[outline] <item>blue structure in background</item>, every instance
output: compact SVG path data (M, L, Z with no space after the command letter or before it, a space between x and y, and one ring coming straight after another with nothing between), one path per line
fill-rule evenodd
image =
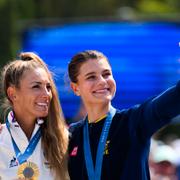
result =
M64 81L65 74L67 73L67 66L70 59L74 54L80 51L88 49L95 49L103 52L109 59L111 63L115 79L117 83L117 91L116 96L113 101L113 106L121 108L126 108L135 104L140 103L149 97L157 94L168 87L176 83L180 75L180 49L179 45L180 37L180 27L178 24L170 23L151 22L145 23L138 22L134 23L118 22L95 22L93 23L77 23L51 27L45 27L31 28L25 31L23 38L23 51L33 51L39 54L46 62L49 65L50 69L56 73L56 82L58 89L62 106L65 116L70 118L75 115L79 107L80 101L78 97L74 96L68 85Z

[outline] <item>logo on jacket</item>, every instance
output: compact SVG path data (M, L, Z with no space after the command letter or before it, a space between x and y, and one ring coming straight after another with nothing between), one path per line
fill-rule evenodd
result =
M105 151L104 149L104 154L107 155L109 154L109 146L110 140L108 140L107 142L106 140Z
M78 146L75 146L70 154L70 156L76 156L78 151Z
M18 162L16 158L16 157L13 156L13 158L10 162L9 168L11 168L15 166L18 166Z

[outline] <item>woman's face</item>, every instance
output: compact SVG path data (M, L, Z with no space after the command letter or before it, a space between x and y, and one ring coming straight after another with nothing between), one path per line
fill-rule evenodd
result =
M80 95L85 105L91 105L99 103L108 103L111 101L114 96L116 89L116 85L115 81L113 77L111 68L107 60L102 58L103 59L90 59L81 65L79 72L79 74L77 77L77 83L71 83L71 86L74 91L77 95Z
M46 117L48 114L49 109L51 100L52 98L51 86L50 81L48 75L44 69L40 68L37 68L33 70L28 70L24 72L23 76L20 81L20 87L18 88L12 88L12 86L8 93L14 97L11 99L13 103L14 112L22 116L34 119L42 117Z

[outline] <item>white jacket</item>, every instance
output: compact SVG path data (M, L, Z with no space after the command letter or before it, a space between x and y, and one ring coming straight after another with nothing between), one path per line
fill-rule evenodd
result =
M4 126L2 131L0 134L0 180L13 180L17 179L17 173L19 165L17 160L16 157L11 139L11 137L7 128L6 125L2 125ZM41 146L41 139L40 139L33 153L28 159L28 161L35 163L38 167L40 176L39 176L38 180L51 180L55 179L47 166L45 162L46 162L44 158L43 153ZM17 145L21 152L22 153L24 152L29 143L27 138L25 134L22 130L17 122L18 121L9 120L10 125L10 129L13 137ZM39 127L39 124L37 123L33 132L32 137L37 131Z

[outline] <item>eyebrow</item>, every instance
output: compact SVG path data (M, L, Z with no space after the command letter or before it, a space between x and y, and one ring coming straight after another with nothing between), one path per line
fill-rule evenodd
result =
M87 76L88 76L96 74L96 72L90 72L86 74L84 75ZM106 69L102 71L102 73L107 72L111 72L111 69Z
M111 69L106 69L102 72L111 72Z
M87 76L88 76L96 74L95 72L90 72L86 74L84 75Z
M29 84L41 84L43 83L36 81L34 81Z
M40 84L40 85L44 83L38 81L34 81L29 84ZM50 85L52 83L49 82L45 83Z

